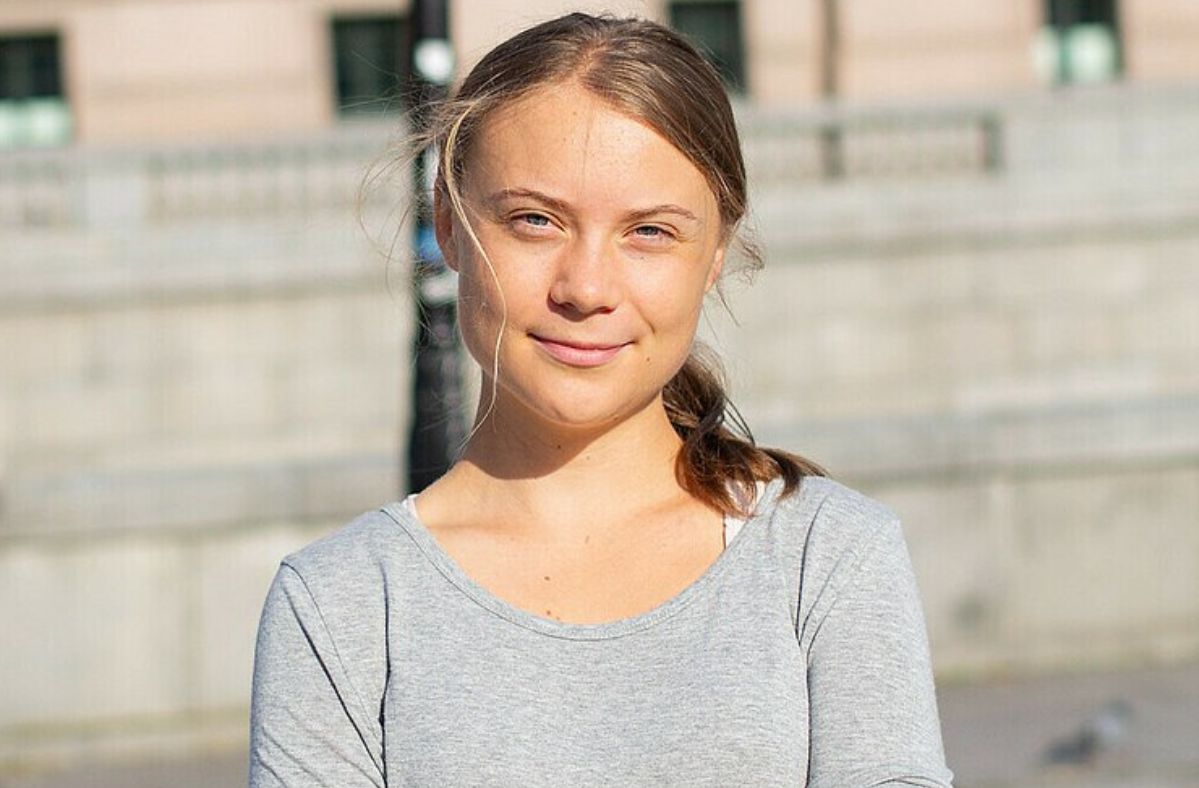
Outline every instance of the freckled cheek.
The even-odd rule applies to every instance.
[[[473,309],[501,313],[505,301],[511,301],[517,289],[513,283],[506,281],[503,258],[496,255],[494,251],[490,255],[491,265],[480,255],[472,254],[465,259],[465,264],[460,268],[459,285],[459,300]]]
[[[506,333],[524,330],[545,302],[544,285],[532,277],[514,277],[512,269],[494,255],[495,277],[481,258],[472,259],[469,266],[464,266],[458,280],[458,305],[460,330],[471,355],[480,363],[486,365],[494,354],[495,343],[502,324]]]
[[[490,365],[494,354],[496,337],[503,317],[503,307],[495,293],[494,286],[485,281],[480,282],[472,272],[468,274],[465,270],[458,280],[458,296],[457,300],[459,329],[467,350],[477,363],[485,367]],[[487,276],[485,269],[482,275]]]
[[[641,312],[656,331],[671,334],[685,333],[689,334],[694,332],[703,304],[702,292],[691,293],[686,285],[681,285],[676,281],[650,291],[642,291],[639,298]]]
[[[492,349],[484,339],[483,330],[485,323],[477,302],[472,300],[469,295],[460,290],[458,301],[458,321],[460,334],[464,344],[471,357],[482,366],[489,366]]]
[[[477,323],[487,321],[492,313],[497,311],[493,305],[496,300],[493,293],[488,292],[489,288],[481,287],[479,281],[472,276],[460,276],[458,283],[458,300],[459,320],[465,330]]]

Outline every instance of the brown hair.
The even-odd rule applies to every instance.
[[[574,13],[528,28],[489,51],[470,72],[453,97],[433,111],[427,136],[440,155],[436,186],[460,216],[464,216],[458,187],[471,141],[491,112],[543,86],[573,79],[620,112],[647,124],[681,151],[705,177],[718,203],[726,240],[737,240],[750,271],[762,266],[757,249],[734,232],[747,210],[746,174],[732,109],[717,72],[682,36],[651,21]],[[794,491],[804,475],[825,475],[817,465],[788,452],[758,447],[726,395],[720,365],[698,344],[662,393],[668,417],[684,443],[676,462],[676,474],[682,487],[703,502],[727,514],[744,514],[753,483],[782,476],[785,495]]]

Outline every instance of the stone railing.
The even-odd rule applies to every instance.
[[[135,149],[74,147],[53,150],[17,151],[0,154],[0,229],[132,227],[275,217],[297,219],[331,213],[345,214],[362,196],[369,201],[400,186],[405,170],[386,168],[389,137],[397,130],[394,124],[354,123],[315,136],[236,143],[142,145]],[[383,180],[372,180],[363,192],[364,180],[376,175]]]
[[[999,111],[988,108],[962,107],[853,109],[829,107],[799,113],[755,111],[742,113],[743,134],[754,183],[767,186],[780,183],[796,185],[816,181],[889,178],[919,179],[947,174],[991,173],[1002,169],[1004,161],[1003,122]]]

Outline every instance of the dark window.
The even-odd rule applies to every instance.
[[[33,146],[61,144],[69,140],[71,133],[70,113],[63,94],[58,35],[52,34],[0,37],[0,147]]]
[[[1043,69],[1050,80],[1060,84],[1107,81],[1116,78],[1122,70],[1122,62],[1116,0],[1045,0],[1045,24],[1042,49]]]
[[[45,35],[17,38],[0,38],[0,99],[21,99],[39,97],[57,97],[62,95],[57,36]]]
[[[1048,20],[1050,25],[1066,27],[1079,24],[1100,24],[1115,28],[1115,0],[1048,0]]]
[[[744,50],[741,26],[741,3],[716,0],[693,0],[689,2],[671,2],[669,8],[670,23],[673,28],[686,36],[702,50],[720,73],[727,86],[735,92],[743,92],[745,88]]]
[[[344,115],[373,114],[402,111],[409,67],[407,47],[407,20],[398,16],[337,18],[333,22],[333,44],[335,64],[336,98],[339,112]]]

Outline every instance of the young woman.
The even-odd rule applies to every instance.
[[[467,77],[436,129],[441,164],[434,195],[438,239],[447,263],[460,273],[460,330],[485,379],[476,424],[459,462],[426,491],[367,514],[284,559],[266,600],[257,643],[252,710],[250,784],[355,786],[948,785],[922,613],[900,526],[884,507],[821,476],[817,467],[789,453],[760,448],[728,427],[720,381],[693,349],[702,304],[725,270],[746,204],[745,174],[733,116],[717,75],[689,45],[659,24],[573,14],[532,28],[495,48]]]

